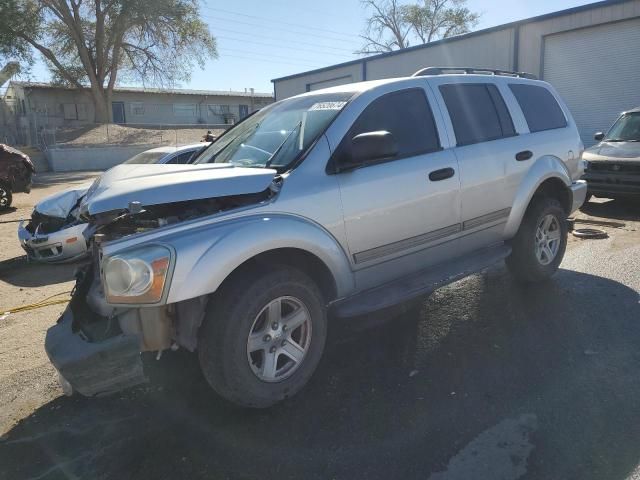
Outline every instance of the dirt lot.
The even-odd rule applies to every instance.
[[[443,288],[406,314],[363,319],[347,326],[332,324],[327,353],[310,385],[298,396],[268,411],[247,411],[228,406],[213,395],[200,376],[194,356],[180,352],[165,355],[160,362],[146,358],[151,384],[103,399],[64,398],[42,348],[45,330],[54,323],[63,306],[49,307],[0,319],[0,460],[0,478],[119,478],[312,478],[545,479],[608,479],[640,478],[640,226],[640,207],[599,200],[578,216],[580,221],[594,222],[609,233],[609,239],[583,241],[572,238],[561,271],[547,284],[526,288],[515,285],[501,266]],[[31,195],[16,194],[16,210],[0,216],[0,311],[71,289],[74,267],[27,264],[16,240],[16,220],[27,217],[35,201],[69,184],[86,181],[91,175],[48,175]],[[370,320],[389,320],[375,327],[364,327]]]

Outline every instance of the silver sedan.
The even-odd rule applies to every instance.
[[[88,242],[84,235],[87,224],[79,218],[79,206],[81,201],[87,193],[91,183],[68,189],[48,197],[36,205],[30,220],[21,222],[18,227],[18,238],[29,259],[51,263],[61,263],[74,261],[82,258],[87,254]],[[179,147],[171,146],[164,146],[148,150],[136,155],[123,163],[132,164],[187,164],[192,162],[200,151],[210,143],[199,143]]]

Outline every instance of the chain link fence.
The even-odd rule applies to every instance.
[[[216,138],[232,126],[227,124],[114,124],[90,124],[79,126],[46,126],[36,127],[36,143],[43,150],[55,148],[149,145],[183,145],[202,142],[209,131]]]

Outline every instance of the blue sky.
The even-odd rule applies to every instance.
[[[257,91],[272,92],[271,79],[358,58],[353,53],[362,43],[357,34],[361,33],[367,14],[358,0],[324,0],[320,2],[283,0],[236,0],[232,2],[220,0],[206,0],[203,4],[202,16],[218,40],[219,58],[208,62],[204,70],[194,69],[191,80],[179,86],[186,88],[221,90],[241,90],[252,87]],[[477,29],[486,28],[521,19],[589,3],[577,0],[469,0],[467,7],[482,14]],[[48,81],[48,71],[39,63],[33,70],[32,80]]]

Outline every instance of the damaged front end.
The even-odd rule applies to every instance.
[[[48,330],[45,343],[47,354],[60,375],[62,385],[85,396],[104,395],[146,382],[146,378],[141,357],[141,352],[155,352],[159,355],[165,350],[181,347],[192,351],[196,350],[198,329],[204,317],[209,296],[201,296],[171,304],[166,303],[168,287],[177,256],[169,243],[144,242],[134,249],[129,248],[103,257],[103,247],[117,245],[119,240],[162,228],[170,237],[173,226],[199,218],[250,207],[270,200],[277,192],[278,179],[273,179],[267,188],[256,192],[244,192],[232,195],[148,205],[132,200],[128,208],[90,214],[83,218],[88,221],[86,236],[92,239],[90,249],[93,260],[78,272],[76,286],[70,303],[56,325]],[[141,273],[132,271],[139,267]]]
[[[45,339],[45,349],[50,360],[59,373],[65,393],[69,394],[75,391],[86,396],[95,396],[107,394],[142,383],[146,381],[140,356],[139,338],[135,335],[126,335],[115,316],[103,316],[95,312],[90,308],[87,296],[92,285],[95,272],[93,266],[78,274],[76,286],[73,297],[57,324],[48,330]]]
[[[81,186],[54,194],[36,205],[29,220],[20,222],[18,229],[18,237],[21,245],[31,260],[53,263],[78,260],[88,254],[88,240],[84,234],[88,223],[79,219],[79,206],[86,193],[88,186]]]

